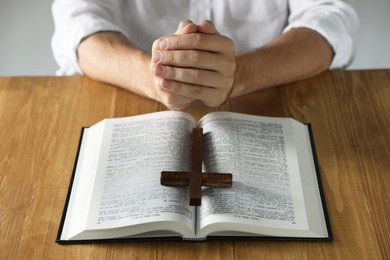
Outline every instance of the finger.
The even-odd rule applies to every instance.
[[[199,100],[203,101],[206,105],[214,107],[218,106],[225,102],[230,92],[232,85],[228,86],[223,89],[218,89],[206,87],[194,84],[188,84],[180,82],[170,81],[164,79],[161,83],[163,88],[168,91],[181,96]]]
[[[174,111],[178,111],[183,110],[188,107],[191,103],[179,104],[166,104],[162,102],[167,108]]]
[[[202,33],[190,33],[192,34],[178,35],[174,35],[161,38],[158,43],[161,50],[202,50],[212,52],[227,53],[234,52],[234,45],[233,41],[226,37],[221,35],[214,35]]]
[[[201,85],[207,87],[217,88],[221,88],[225,86],[229,86],[234,80],[231,75],[234,75],[234,68],[231,73],[223,74],[219,72],[208,70],[202,70],[191,68],[183,68],[177,67],[156,65],[153,70],[153,73],[158,77],[173,81],[182,82],[184,83]]]
[[[160,43],[163,39],[164,41],[164,38],[158,38],[160,39],[156,39],[153,43],[152,48],[152,53],[156,52],[156,51],[161,49],[160,47]]]
[[[182,20],[179,24],[177,29],[174,35],[181,35],[186,34],[193,33],[197,32],[197,25],[195,24],[190,20]],[[161,41],[164,40],[164,37],[160,37],[162,38],[156,39],[153,43],[152,48],[152,52],[156,50],[161,49],[160,44]]]
[[[214,23],[213,22],[209,20],[204,20],[206,21],[202,21],[199,25],[198,23],[198,30],[200,33],[213,34],[219,34],[215,27]]]
[[[161,87],[163,83],[159,83],[164,79],[158,78],[160,77],[153,76],[154,85],[153,86],[155,90],[155,93],[154,98],[170,109],[173,110],[181,110],[185,108],[191,104],[194,100],[194,99],[187,97],[181,96],[171,92],[167,91]],[[151,70],[152,74],[153,75],[153,71],[155,70],[156,65],[152,61],[149,65],[149,69]]]
[[[152,61],[156,64],[173,66],[180,67],[195,68],[200,69],[220,71],[225,70],[225,68],[229,66],[229,62],[233,62],[228,59],[232,56],[225,56],[222,54],[209,52],[205,51],[191,50],[174,50],[172,51],[155,51],[152,55]]]
[[[162,83],[158,83],[159,87],[159,89],[158,100],[164,105],[171,110],[181,110],[189,106],[194,100],[194,99],[180,95],[176,94],[177,93],[169,92],[160,86],[164,84],[161,82]],[[159,79],[160,82],[163,79]]]
[[[177,103],[172,103],[174,104],[162,102],[160,102],[164,105],[169,109],[171,110],[178,111],[182,110],[188,107],[191,103],[192,102],[188,103],[179,104]]]

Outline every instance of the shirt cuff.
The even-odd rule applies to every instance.
[[[60,61],[63,61],[63,63],[58,65],[61,67],[57,70],[56,75],[61,76],[73,75],[78,74],[84,74],[84,73],[79,63],[77,52],[80,42],[86,37],[98,32],[109,31],[119,32],[128,38],[126,34],[122,29],[115,25],[105,20],[99,20],[91,19],[85,20],[81,19],[78,21],[73,21],[74,29],[69,31],[73,31],[73,35],[70,40],[66,41],[67,42],[61,46],[66,50],[61,51],[59,55],[65,55],[56,59]]]
[[[329,13],[323,13],[315,12],[315,13],[308,15],[301,19],[291,23],[284,29],[283,33],[284,33],[294,28],[300,28],[302,27],[311,29],[317,32],[323,36],[333,48],[335,54],[329,69],[341,68],[345,67],[350,64],[353,58],[355,52],[355,48],[353,38],[352,31],[347,29],[341,18],[336,15],[329,15]]]

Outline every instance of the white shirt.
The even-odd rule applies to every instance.
[[[338,68],[346,66],[352,59],[354,52],[353,35],[358,26],[358,19],[354,10],[342,0],[198,0],[55,0],[52,7],[55,26],[55,31],[52,41],[52,47],[55,58],[60,68],[57,72],[58,75],[71,75],[83,73],[79,65],[77,57],[77,49],[80,42],[83,38],[99,31],[117,31],[125,35],[135,46],[150,53],[153,41],[160,37],[173,34],[181,20],[191,19],[195,24],[207,19],[213,21],[218,31],[234,41],[237,53],[266,45],[279,35],[293,28],[300,27],[310,28],[320,33],[333,47],[335,54],[331,68]]]

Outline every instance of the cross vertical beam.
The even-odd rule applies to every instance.
[[[202,157],[203,135],[203,128],[193,128],[192,137],[192,141],[191,145],[192,149],[191,162],[191,171],[189,177],[189,201],[190,205],[198,206],[201,205],[201,200],[202,178]]]

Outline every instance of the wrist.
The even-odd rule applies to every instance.
[[[261,54],[261,49],[257,49],[244,53],[240,54],[236,56],[236,67],[234,84],[231,92],[230,97],[236,97],[248,94],[263,89],[267,88],[267,79],[265,74],[267,70],[263,65],[264,60]]]

